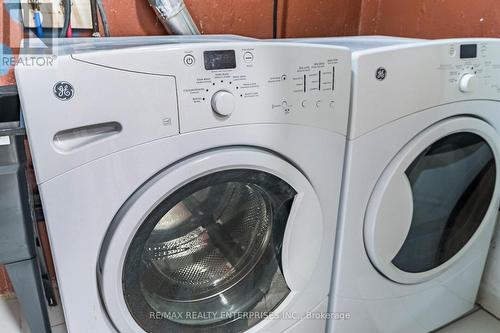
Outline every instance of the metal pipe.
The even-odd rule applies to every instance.
[[[177,35],[191,35],[200,34],[200,33],[189,12],[183,0],[148,0],[151,6],[162,23],[170,34]]]

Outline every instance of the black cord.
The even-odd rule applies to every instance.
[[[71,0],[62,0],[63,7],[64,13],[64,23],[60,33],[59,37],[63,38],[67,37],[67,35],[69,28],[71,20]]]
[[[273,39],[276,39],[277,37],[278,19],[278,0],[274,0],[273,9]]]
[[[93,36],[98,36],[99,32],[99,22],[97,5],[96,0],[92,0],[90,1],[91,7],[92,25],[93,27]]]

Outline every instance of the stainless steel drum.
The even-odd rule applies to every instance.
[[[251,170],[231,170],[203,177],[185,186],[164,200],[151,212],[134,238],[127,256],[124,272],[124,289],[129,309],[139,323],[147,330],[185,328],[206,332],[223,328],[227,330],[238,327],[247,328],[259,321],[249,319],[258,315],[245,316],[249,311],[267,313],[279,304],[289,292],[280,267],[282,239],[291,204],[296,193],[290,186],[274,176],[263,172]],[[144,312],[162,313],[162,317],[155,329],[151,329],[151,320],[143,320]]]

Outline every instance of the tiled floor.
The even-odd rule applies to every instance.
[[[18,303],[17,299],[0,297],[0,333],[31,333],[29,329],[26,321]],[[60,305],[53,307],[49,307],[49,317],[53,333],[66,333],[66,328],[64,322],[64,316]]]
[[[436,332],[437,333],[500,333],[500,321],[485,311],[483,310],[479,310],[467,316]]]

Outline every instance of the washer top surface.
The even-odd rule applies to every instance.
[[[163,36],[148,36],[126,37],[113,37],[95,38],[91,37],[79,38],[47,39],[29,39],[31,47],[42,46],[54,47],[56,54],[60,56],[65,55],[79,53],[85,53],[97,51],[114,50],[135,47],[143,47],[159,45],[198,43],[232,42],[249,41],[257,41],[253,38],[235,35],[169,35]]]

